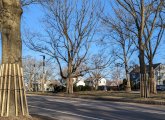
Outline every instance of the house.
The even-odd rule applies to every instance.
[[[159,85],[165,85],[165,64],[157,63],[158,64],[153,64],[154,74],[154,76],[156,80],[156,84]],[[133,83],[134,85],[138,85],[140,82],[140,67],[139,66],[135,66],[135,67],[130,73],[130,79]],[[146,65],[146,70],[148,74],[149,72],[149,67],[150,66]]]
[[[73,78],[73,84],[75,84],[77,86],[85,86],[84,78],[80,76],[81,77],[75,78]]]
[[[107,86],[114,87],[119,87],[120,84],[123,84],[123,80],[111,80],[107,81]]]
[[[98,86],[106,86],[106,81],[108,81],[104,78],[100,78],[98,82]]]
[[[107,90],[119,90],[119,87],[122,83],[123,85],[123,80],[108,80],[107,83]]]
[[[88,78],[85,82],[85,83],[88,87],[89,86],[93,87],[91,86],[95,87],[96,85],[99,86],[106,86],[106,82],[107,80],[106,79],[102,77],[97,79],[95,78],[89,77],[91,78]]]
[[[161,64],[155,68],[155,78],[158,86],[159,85],[165,85],[165,64]]]
[[[45,84],[44,85],[44,90],[47,91],[54,91],[55,87],[56,87],[61,85],[60,81],[56,80],[47,80]]]

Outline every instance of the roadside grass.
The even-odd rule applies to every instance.
[[[13,117],[15,116],[9,117],[0,117],[0,120],[55,120],[57,119],[53,119],[47,116],[44,116],[35,114],[31,114],[31,116],[25,116]]]
[[[147,100],[143,98],[140,98],[140,92],[138,91],[133,91],[129,93],[128,93],[124,91],[81,91],[79,92],[75,92],[72,94],[67,94],[64,92],[57,93],[43,92],[45,93],[39,92],[28,92],[28,94],[32,94],[45,95],[49,95],[65,97],[86,97],[91,98],[89,97],[93,98],[95,97],[96,98],[115,98],[124,99],[139,100],[144,100],[142,99]],[[154,100],[165,101],[165,91],[160,91],[156,94],[150,94],[150,97],[146,99],[149,100]]]

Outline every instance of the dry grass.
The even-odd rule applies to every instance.
[[[37,119],[32,119],[32,117],[30,116],[20,116],[18,117],[12,116],[8,117],[0,117],[0,120],[39,120]]]
[[[80,92],[76,92],[72,95],[70,96],[88,96],[103,97],[114,97],[132,99],[138,99],[140,98],[140,94],[137,90],[135,93],[135,91],[128,93],[124,91],[84,91]],[[149,98],[152,99],[165,100],[165,92],[158,92],[158,94],[151,94]],[[57,95],[64,95],[62,94],[66,95],[64,93],[60,93]]]
[[[50,117],[40,115],[32,114],[32,118],[31,116],[26,116],[22,117],[24,116],[15,117],[11,116],[13,117],[0,117],[0,120],[55,120],[57,119],[48,118]]]
[[[138,100],[143,98],[140,98],[140,94],[139,91],[135,91],[128,93],[124,91],[82,91],[80,92],[74,92],[74,93],[69,95],[65,93],[45,93],[47,92],[43,93],[40,92],[36,93],[29,93],[31,94],[46,95],[50,95],[54,96],[54,95],[58,96],[73,97],[86,97],[90,98],[90,97],[94,98],[92,97],[99,98],[114,98],[125,99]],[[151,96],[147,99],[152,100],[156,100],[165,101],[165,91],[163,92],[158,92],[158,94],[154,94],[150,95]]]

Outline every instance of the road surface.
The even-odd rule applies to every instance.
[[[30,114],[34,115],[39,114],[37,115],[48,116],[47,120],[98,120],[165,120],[165,106],[157,105],[151,105],[132,103],[118,102],[106,101],[90,100],[86,99],[74,98],[59,97],[53,96],[48,96],[30,95],[32,96],[28,96],[28,101]]]

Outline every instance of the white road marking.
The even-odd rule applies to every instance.
[[[27,106],[31,107],[41,109],[53,112],[56,112],[70,115],[81,117],[95,120],[105,120],[103,119],[98,118],[87,116],[81,115],[73,113],[61,111],[57,110],[51,109],[40,107],[29,105]]]

